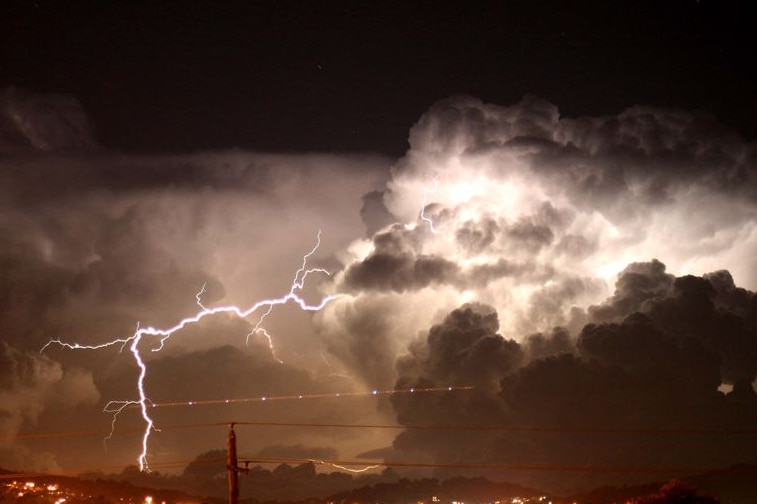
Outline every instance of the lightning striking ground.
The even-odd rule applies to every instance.
[[[205,284],[196,295],[197,304],[200,310],[192,316],[183,319],[172,327],[165,329],[150,327],[138,327],[130,337],[117,339],[95,345],[85,345],[65,342],[59,339],[52,339],[39,350],[43,353],[51,344],[74,350],[86,349],[93,350],[120,345],[120,352],[128,345],[139,371],[137,382],[138,400],[109,401],[104,408],[104,412],[112,413],[111,430],[112,435],[118,415],[127,407],[134,406],[139,408],[145,424],[138,463],[141,471],[149,471],[147,459],[149,437],[152,432],[158,430],[148,411],[150,404],[145,387],[145,379],[147,372],[147,367],[140,352],[140,344],[144,337],[155,336],[158,340],[156,346],[150,350],[156,352],[162,350],[167,340],[176,333],[189,326],[196,323],[209,316],[224,313],[243,319],[251,317],[259,310],[265,308],[264,312],[259,316],[247,337],[261,332],[267,339],[272,353],[274,349],[271,337],[262,325],[267,316],[271,313],[274,307],[292,302],[305,311],[318,311],[340,295],[329,295],[322,297],[318,303],[310,304],[299,295],[309,275],[317,273],[329,276],[329,272],[322,268],[307,268],[308,261],[321,245],[321,234],[319,230],[315,246],[303,256],[302,264],[295,274],[288,292],[282,297],[262,300],[245,309],[232,304],[210,308],[203,306],[202,295],[205,290]]]

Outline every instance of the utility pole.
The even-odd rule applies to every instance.
[[[229,429],[227,451],[227,465],[228,473],[229,495],[229,504],[238,504],[239,492],[239,488],[238,475],[239,471],[237,458],[236,441],[236,436],[234,430],[234,423],[229,423]]]
[[[227,462],[229,493],[229,504],[238,504],[239,492],[239,472],[249,473],[249,461],[245,461],[245,467],[239,467],[238,462],[236,444],[236,436],[234,430],[234,424],[232,421],[229,425],[229,430],[227,448]]]

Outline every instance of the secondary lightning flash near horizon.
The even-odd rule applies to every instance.
[[[302,311],[318,311],[340,295],[324,295],[317,304],[310,304],[298,294],[304,288],[306,279],[310,274],[319,273],[329,276],[329,272],[322,268],[307,268],[308,259],[319,249],[321,242],[321,233],[319,230],[315,246],[304,255],[300,268],[296,271],[288,293],[278,298],[264,299],[245,309],[235,305],[225,305],[212,308],[205,307],[202,303],[202,295],[205,289],[204,285],[196,295],[197,305],[202,309],[192,316],[183,319],[172,327],[165,329],[151,327],[138,328],[130,337],[117,339],[97,345],[84,345],[77,343],[69,343],[56,339],[52,339],[40,349],[40,354],[51,345],[55,344],[65,348],[77,350],[82,349],[96,350],[102,348],[120,345],[120,352],[128,344],[139,371],[137,382],[138,399],[110,401],[104,406],[104,412],[113,414],[111,425],[111,436],[118,416],[127,406],[138,406],[146,426],[142,438],[142,449],[138,459],[140,471],[150,471],[147,461],[148,443],[151,432],[159,430],[155,426],[154,421],[148,413],[149,400],[145,388],[145,378],[147,374],[147,366],[142,357],[139,347],[144,336],[154,336],[159,338],[157,346],[150,351],[157,352],[162,350],[167,340],[177,332],[192,324],[197,323],[208,316],[223,313],[228,313],[245,320],[262,308],[266,308],[247,335],[247,342],[250,336],[262,331],[267,340],[273,356],[277,361],[281,362],[275,355],[271,337],[262,325],[267,316],[271,313],[274,306],[282,305],[291,301],[298,305]]]

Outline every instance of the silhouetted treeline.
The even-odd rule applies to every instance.
[[[356,489],[331,496],[328,501],[348,503],[364,503],[403,504],[421,502],[439,502],[446,503],[454,501],[464,501],[471,504],[476,503],[485,503],[510,499],[517,496],[532,496],[539,495],[538,491],[513,484],[495,482],[482,478],[468,478],[458,477],[446,480],[441,480],[434,478],[427,478],[412,480],[404,478],[394,483],[381,483]]]

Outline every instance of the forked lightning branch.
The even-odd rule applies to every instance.
[[[105,405],[104,411],[113,415],[111,426],[113,430],[118,415],[127,407],[134,406],[139,408],[145,424],[141,450],[138,460],[140,470],[144,471],[149,469],[147,461],[148,443],[150,435],[156,428],[148,409],[150,403],[145,386],[147,367],[142,355],[144,343],[142,338],[152,338],[157,340],[151,351],[156,352],[161,351],[167,340],[181,330],[199,322],[207,317],[219,314],[228,314],[243,319],[257,317],[250,332],[246,336],[261,334],[265,336],[272,351],[273,347],[271,337],[263,327],[263,322],[276,306],[292,303],[304,311],[319,311],[339,295],[325,295],[315,304],[308,303],[301,295],[307,279],[312,274],[330,275],[325,269],[308,267],[308,260],[320,248],[321,238],[319,231],[315,246],[303,256],[301,267],[296,271],[288,292],[280,297],[261,300],[246,308],[233,305],[225,305],[210,308],[203,306],[201,298],[205,286],[196,294],[199,311],[193,315],[183,319],[170,328],[138,327],[131,336],[112,340],[104,343],[93,345],[65,342],[58,339],[51,339],[39,352],[43,352],[51,344],[74,350],[95,350],[118,345],[122,351],[127,345],[139,370],[137,382],[137,400],[127,400],[111,401]]]

